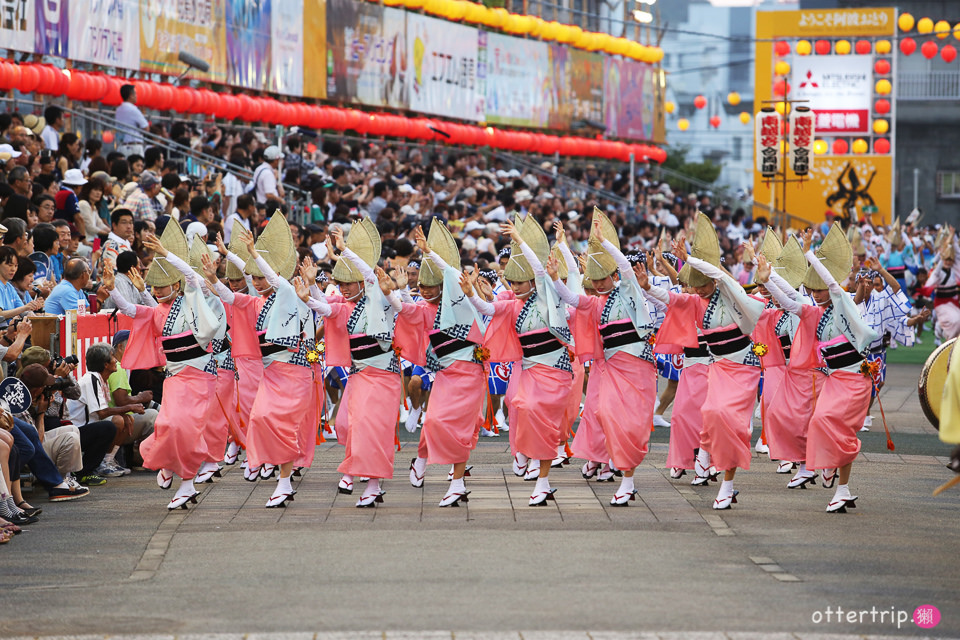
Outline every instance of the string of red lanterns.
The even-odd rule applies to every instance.
[[[246,122],[255,122],[341,131],[351,130],[357,133],[472,146],[487,146],[500,150],[599,158],[628,162],[631,152],[637,162],[655,161],[662,164],[666,159],[666,151],[655,146],[573,136],[558,136],[526,131],[515,131],[457,123],[425,117],[411,117],[381,113],[370,113],[355,109],[297,103],[287,103],[271,98],[218,92],[149,81],[124,79],[102,73],[73,70],[68,73],[52,65],[36,64],[15,64],[0,59],[0,91],[16,89],[24,93],[37,93],[45,95],[64,95],[72,100],[101,103],[110,107],[121,104],[120,87],[125,84],[135,84],[138,106],[162,111],[171,109],[179,113],[203,114],[226,120],[239,119]]]

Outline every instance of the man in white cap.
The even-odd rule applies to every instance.
[[[74,224],[81,233],[85,234],[85,227],[79,207],[78,196],[82,186],[88,183],[79,169],[69,169],[64,173],[64,177],[61,183],[61,189],[56,196],[56,207],[55,218],[65,220]]]
[[[264,204],[271,200],[275,201],[279,204],[283,204],[283,187],[278,181],[278,176],[280,161],[284,158],[283,154],[276,145],[271,145],[264,150],[263,161],[255,170],[251,186],[257,203]]]

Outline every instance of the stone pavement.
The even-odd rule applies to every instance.
[[[955,569],[960,490],[932,499],[930,491],[951,476],[942,465],[950,448],[939,442],[920,414],[913,388],[918,368],[904,365],[896,370],[882,401],[899,449],[887,453],[881,421],[864,438],[864,452],[855,467],[850,489],[861,496],[856,511],[834,515],[823,512],[833,490],[788,491],[771,461],[755,455],[751,470],[737,474],[740,502],[725,513],[710,509],[718,487],[691,488],[689,478],[671,481],[664,467],[668,430],[656,431],[647,461],[637,470],[638,500],[625,509],[607,504],[617,484],[582,480],[576,464],[550,473],[558,500],[545,509],[525,506],[533,484],[512,476],[506,437],[482,440],[471,461],[470,502],[459,508],[436,507],[446,488],[446,468],[429,467],[424,489],[412,489],[406,478],[413,443],[397,454],[395,479],[385,483],[385,503],[375,509],[355,509],[356,497],[335,492],[342,449],[330,443],[318,447],[315,465],[296,483],[297,497],[288,509],[263,509],[273,481],[244,482],[236,465],[214,484],[203,486],[199,504],[188,511],[165,512],[171,492],[161,492],[148,472],[110,481],[83,500],[55,505],[38,498],[43,520],[0,550],[0,637],[64,636],[171,638],[269,638],[468,638],[515,639],[726,638],[730,639],[931,636],[955,635],[960,629],[960,580]],[[924,604],[936,605],[944,618],[936,628],[925,631],[908,620]]]

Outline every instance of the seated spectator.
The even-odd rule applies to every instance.
[[[65,315],[68,310],[76,310],[78,301],[90,279],[90,268],[84,260],[79,258],[75,258],[68,261],[64,271],[64,278],[51,292],[44,305],[44,309],[47,314],[58,315]]]
[[[36,270],[36,280],[47,280],[55,284],[62,279],[63,269],[62,257],[60,253],[60,237],[56,228],[52,224],[40,223],[34,231],[34,252],[29,255],[29,259],[34,262]]]
[[[28,376],[32,375],[37,379],[29,381],[39,393],[33,400],[29,411],[31,422],[39,431],[44,449],[64,478],[72,477],[78,473],[83,477],[83,450],[90,452],[98,448],[97,443],[89,438],[84,442],[77,427],[60,421],[64,396],[79,398],[79,387],[70,375],[75,366],[63,360],[54,373],[56,379],[50,390],[38,385],[48,380],[33,369]],[[50,373],[51,361],[50,352],[40,346],[32,346],[24,351],[17,376],[23,380],[23,373],[26,367],[35,364],[41,365],[46,371]],[[95,430],[90,430],[87,435],[92,435]],[[107,445],[113,440],[109,437]]]
[[[30,238],[28,237],[25,216],[24,219],[16,218],[7,218],[3,220],[3,225],[0,225],[0,233],[3,233],[3,245],[13,248],[16,254],[26,256],[31,253],[30,246]]]
[[[37,207],[38,213],[38,223],[51,223],[54,219],[56,207],[55,204],[55,198],[45,194],[41,194],[33,198],[32,202]]]
[[[28,258],[18,257],[18,268],[12,281],[11,281],[23,303],[27,304],[33,301],[35,296],[39,299],[47,297],[54,286],[53,281],[45,280],[38,283],[35,278],[36,265]]]
[[[146,289],[142,276],[138,267],[139,259],[133,251],[124,251],[116,257],[116,268],[115,289],[125,299],[134,304],[153,307],[158,303]],[[116,304],[112,299],[108,299],[103,308],[110,309],[115,308]]]
[[[67,501],[82,497],[90,492],[71,478],[62,476],[54,463],[44,450],[38,429],[31,423],[29,412],[14,417],[14,426],[11,432],[21,461],[26,464],[41,485],[47,489],[50,502]],[[37,401],[48,387],[55,383],[55,378],[40,365],[30,365],[22,373],[24,384],[29,388],[33,399]]]
[[[163,206],[156,198],[161,189],[160,179],[152,172],[146,171],[140,176],[138,186],[122,204],[132,212],[135,219],[154,220],[163,213]]]
[[[134,217],[132,212],[125,208],[116,208],[111,215],[111,231],[101,251],[101,255],[98,265],[98,272],[102,272],[102,263],[107,262],[115,265],[117,257],[120,252],[132,250],[135,233]]]
[[[71,169],[66,171],[60,189],[55,198],[56,205],[55,218],[65,220],[82,228],[83,222],[79,206],[79,195],[83,186],[87,184],[87,180],[83,176],[79,169]]]
[[[146,407],[142,413],[132,413],[133,423],[133,432],[136,436],[134,441],[123,443],[137,449],[140,442],[154,431],[154,426],[158,413],[158,409],[147,406],[153,402],[153,391],[145,390],[133,396],[129,378],[128,371],[120,366],[130,333],[127,329],[116,332],[112,341],[116,365],[116,369],[109,377],[107,381],[110,393],[109,407],[120,407],[140,404]],[[133,458],[138,456],[132,456],[125,459],[133,463]]]
[[[23,303],[15,287],[11,282],[15,276],[19,266],[19,257],[12,247],[3,245],[0,249],[0,326],[5,326],[10,319],[43,308],[43,303],[37,299],[27,303]]]
[[[81,190],[79,198],[79,210],[83,223],[83,227],[77,227],[85,233],[85,240],[91,244],[98,236],[110,234],[111,228],[101,220],[99,215],[100,203],[104,195],[105,185],[100,179],[91,179]]]
[[[139,443],[151,433],[157,413],[136,423],[133,414],[145,414],[143,403],[133,402],[111,407],[111,395],[106,380],[117,370],[118,364],[112,347],[105,343],[96,343],[88,348],[85,355],[86,373],[79,380],[80,398],[76,400],[68,399],[67,406],[70,422],[82,428],[106,420],[112,422],[116,430],[111,449],[104,455],[96,473],[101,476],[116,477],[129,474],[131,470],[117,463],[116,456],[121,445]],[[149,394],[137,396],[147,401],[153,397]]]

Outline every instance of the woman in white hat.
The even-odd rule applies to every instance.
[[[554,497],[555,489],[550,487],[548,475],[561,438],[561,426],[566,410],[573,377],[572,358],[568,347],[573,341],[567,322],[565,305],[559,297],[553,281],[546,277],[543,264],[549,257],[549,245],[541,224],[530,216],[519,226],[506,222],[502,230],[512,238],[511,257],[502,275],[512,289],[490,304],[475,295],[473,282],[464,276],[461,281],[461,289],[481,314],[492,317],[486,333],[485,345],[490,351],[492,360],[500,362],[518,362],[522,365],[514,367],[506,397],[511,421],[510,437],[514,456],[513,470],[516,475],[524,475],[537,468],[537,482],[529,502],[529,506],[543,506]]]
[[[157,253],[145,278],[159,302],[156,307],[133,305],[114,289],[114,270],[105,268],[102,281],[120,312],[135,319],[122,365],[128,369],[146,369],[166,365],[167,376],[163,382],[166,401],[162,405],[152,434],[140,444],[145,467],[158,470],[157,482],[162,489],[169,489],[175,475],[181,478],[180,486],[167,509],[186,508],[186,502],[196,502],[194,479],[203,464],[212,458],[203,435],[210,402],[214,401],[216,378],[210,369],[211,357],[207,349],[220,330],[220,324],[203,297],[199,276],[186,264],[187,242],[179,225],[169,224],[159,241],[149,236],[143,244]]]

